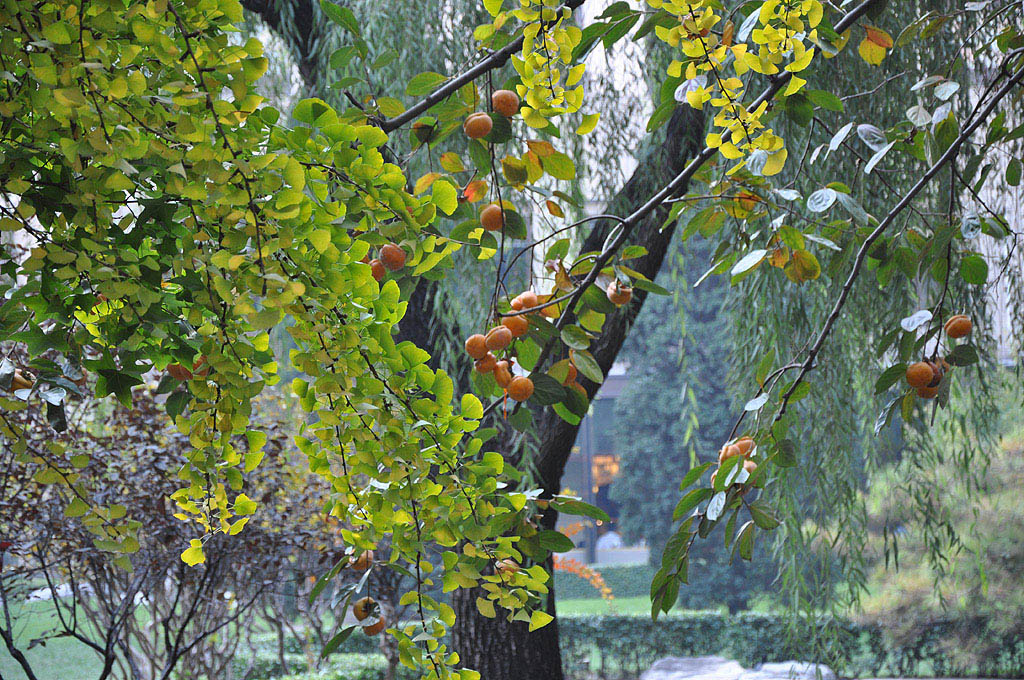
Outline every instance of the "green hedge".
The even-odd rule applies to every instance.
[[[565,671],[568,677],[635,678],[661,657],[719,655],[733,659],[749,668],[759,663],[792,659],[813,660],[810,642],[827,620],[805,621],[803,630],[791,631],[786,617],[774,614],[743,613],[731,616],[720,612],[690,612],[663,617],[653,623],[649,616],[611,615],[567,615],[558,619]],[[963,622],[937,622],[911,643],[898,643],[878,628],[833,621],[828,652],[841,675],[848,677],[1019,677],[1024,666],[1024,630],[997,632],[988,629],[985,620],[973,621],[978,637],[994,643],[998,653],[985,655],[980,663],[965,662],[956,633],[963,630]],[[319,673],[289,676],[289,680],[381,680],[386,664],[369,641],[353,635],[343,646],[343,654],[332,655],[327,668]],[[252,672],[242,680],[263,680],[279,677],[282,672],[273,638],[264,638]],[[292,672],[304,671],[308,667],[297,640],[286,643],[286,659]],[[399,679],[410,680],[418,676],[399,666]],[[235,676],[241,678],[248,661],[240,658]]]
[[[597,569],[611,590],[614,596],[619,598],[648,596],[656,569],[648,565],[631,565],[629,566],[601,567]],[[556,571],[554,577],[554,588],[558,599],[584,599],[601,598],[600,592],[588,582],[577,575]]]
[[[793,659],[812,660],[811,641],[817,632],[810,627],[824,628],[825,620],[806,622],[803,630],[791,631],[785,617],[773,614],[746,613],[731,615],[714,612],[692,612],[660,618],[658,622],[652,622],[649,616],[559,616],[559,628],[565,671],[571,677],[584,677],[588,668],[602,678],[636,677],[661,657],[719,655],[734,659],[747,668],[760,663]],[[1024,630],[998,635],[1000,653],[987,657],[980,663],[965,663],[957,651],[953,631],[958,628],[951,622],[938,622],[912,643],[898,644],[879,628],[832,621],[833,633],[829,638],[829,655],[842,661],[837,670],[845,677],[1020,677],[1024,664]],[[985,622],[978,621],[978,635],[985,637]]]

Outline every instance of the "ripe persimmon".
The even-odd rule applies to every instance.
[[[743,462],[743,467],[749,474],[753,474],[757,468],[757,464],[753,461],[748,459]]]
[[[499,351],[507,347],[511,342],[513,338],[512,330],[502,324],[491,329],[487,334],[485,340],[487,348],[491,351]]]
[[[523,336],[529,331],[529,321],[523,316],[519,315],[503,317],[502,325],[511,331],[513,337],[516,338]]]
[[[499,387],[503,389],[507,388],[510,384],[512,380],[512,376],[508,361],[503,360],[501,361],[497,361],[493,371],[494,378]]]
[[[910,365],[907,369],[905,375],[907,383],[912,387],[916,388],[920,388],[928,386],[934,378],[934,373],[931,366],[928,362],[921,361]]]
[[[621,306],[629,303],[632,297],[632,288],[621,284],[617,279],[609,283],[606,292],[608,299],[617,306]]]
[[[493,203],[486,206],[481,210],[480,217],[481,226],[488,231],[500,231],[504,225],[504,215],[502,207],[497,204]]]
[[[480,359],[484,357],[488,351],[485,337],[481,334],[475,334],[468,337],[465,342],[465,349],[468,355],[474,359]]]
[[[492,353],[488,352],[485,356],[477,360],[474,367],[476,371],[483,374],[493,371],[495,368],[497,363],[497,359]]]
[[[30,389],[34,384],[34,379],[29,374],[25,373],[20,369],[16,369],[12,377],[10,388],[13,391],[23,389]]]
[[[372,276],[378,283],[383,280],[386,274],[386,269],[384,263],[379,259],[375,258],[369,262],[371,269]]]
[[[969,317],[962,315],[955,315],[949,318],[944,325],[944,329],[949,337],[955,339],[961,338],[969,335],[972,329],[972,323]]]
[[[533,394],[534,388],[534,384],[530,378],[523,376],[518,376],[513,378],[507,389],[508,395],[516,401],[521,402],[526,401]]]
[[[519,110],[520,100],[517,94],[510,90],[501,89],[494,92],[491,99],[492,108],[503,115],[510,118],[516,114]]]
[[[369,636],[377,635],[387,627],[387,621],[382,617],[376,622],[368,626],[364,626],[362,629],[363,633]]]
[[[933,377],[927,387],[935,387],[939,385],[944,375],[944,371],[942,367],[938,362],[932,361],[925,362],[929,365],[933,373]]]
[[[712,473],[710,480],[710,484],[713,488],[714,487],[717,476],[718,471],[717,470]]]
[[[374,558],[374,552],[371,550],[367,550],[356,556],[351,557],[349,560],[349,567],[357,571],[366,571],[372,565]]]
[[[518,298],[522,303],[524,309],[527,309],[535,307],[539,304],[538,295],[532,290],[528,290],[521,293]]]
[[[742,455],[740,447],[734,444],[722,446],[719,457],[719,465],[723,464],[729,458]]]
[[[369,617],[377,602],[371,597],[364,597],[354,602],[352,609],[354,617],[360,621],[364,620]]]
[[[479,139],[489,134],[493,126],[493,122],[491,118],[487,113],[477,112],[468,116],[463,125],[464,132],[470,139]]]
[[[749,457],[753,449],[755,444],[752,438],[748,436],[744,436],[739,439],[733,444],[738,447],[741,455],[745,457]]]
[[[938,391],[938,387],[926,386],[917,388],[917,394],[919,398],[926,399],[932,399],[937,395]]]
[[[400,270],[405,265],[406,259],[406,252],[400,247],[393,243],[389,243],[381,247],[380,258],[386,268],[392,271]]]
[[[523,310],[525,306],[521,298],[517,296],[518,297],[511,299],[510,306],[513,311],[518,311]]]
[[[578,371],[576,367],[570,362],[568,366],[568,371],[565,380],[563,381],[563,385],[568,386],[573,383],[575,383],[578,375]]]

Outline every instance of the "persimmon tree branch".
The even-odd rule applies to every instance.
[[[405,124],[410,122],[455,92],[464,85],[505,64],[511,56],[522,49],[524,38],[521,36],[504,47],[488,56],[473,67],[443,84],[398,116],[381,121],[379,127],[389,133]],[[582,5],[585,0],[568,0],[563,7],[573,10]]]
[[[830,313],[803,361],[796,378],[783,396],[781,406],[774,420],[779,420],[784,414],[792,395],[814,365],[814,360],[824,345],[846,303],[860,273],[870,248],[892,224],[899,215],[945,166],[954,161],[963,145],[988,117],[996,107],[1024,78],[1024,67],[1011,75],[1001,68],[1001,74],[1009,75],[1008,79],[954,141],[942,156],[937,160],[869,235],[859,249],[852,268]]]
[[[700,168],[718,152],[717,148],[705,147],[671,182],[619,223],[617,236],[602,251],[585,279],[569,298],[568,303],[555,324],[556,330],[561,330],[569,320],[576,305],[588,287],[594,283],[603,269],[623,245],[637,225],[659,206],[670,200],[685,187]],[[789,83],[792,77],[792,72],[784,72],[772,78],[771,83],[747,108],[753,109],[770,100]],[[875,4],[876,0],[866,0],[843,16],[834,28],[840,34],[849,28]],[[556,341],[550,340],[544,347],[535,365],[540,369],[553,350]],[[723,137],[723,141],[728,141],[731,137],[731,133],[726,133]]]

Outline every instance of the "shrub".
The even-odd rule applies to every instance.
[[[816,632],[810,626],[824,627],[825,619],[798,625],[798,630],[792,631],[785,615],[746,613],[731,616],[716,612],[692,612],[662,618],[653,623],[647,615],[559,616],[559,627],[565,668],[569,677],[585,677],[588,668],[600,677],[636,677],[658,659],[668,656],[719,655],[734,659],[748,668],[759,663],[795,659],[812,660],[809,642]],[[897,641],[877,626],[833,621],[837,632],[831,651],[833,657],[840,660],[838,670],[851,677],[949,677],[956,676],[1017,677],[1024,666],[1024,631],[991,634],[1002,636],[997,647],[1003,651],[975,665],[950,652],[949,642],[955,627],[951,622],[936,623],[913,641]],[[986,630],[987,623],[978,621],[979,630]]]

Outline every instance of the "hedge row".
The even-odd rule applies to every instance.
[[[825,626],[826,620],[806,621],[793,631],[786,617],[774,614],[743,613],[731,616],[717,612],[692,612],[662,618],[656,623],[647,616],[576,616],[558,617],[565,672],[571,677],[585,677],[588,669],[603,678],[636,677],[661,657],[718,655],[734,659],[747,668],[763,662],[813,659],[812,642]],[[984,630],[985,622],[979,621],[978,637],[998,642],[990,646],[1001,651],[972,661],[957,648],[954,632],[958,626],[950,622],[937,622],[911,643],[898,643],[877,627],[832,620],[826,640],[828,656],[841,660],[838,670],[847,677],[1020,677],[1024,666],[1024,630],[1002,633]]]
[[[748,668],[763,662],[813,659],[811,643],[826,621],[805,621],[802,630],[791,630],[787,618],[772,614],[745,613],[731,616],[717,612],[691,612],[664,617],[653,623],[648,616],[613,615],[560,616],[558,620],[565,672],[569,678],[636,678],[661,657],[718,655],[734,659]],[[977,634],[999,652],[982,655],[980,662],[970,662],[958,646],[954,623],[936,623],[911,643],[897,643],[878,628],[842,622],[832,622],[827,654],[843,661],[838,670],[846,677],[1020,677],[1024,664],[1024,630],[1001,632],[986,630],[984,621],[978,621]],[[376,652],[373,641],[354,636],[345,643],[344,654],[333,655],[327,668],[318,675],[288,676],[292,680],[378,680],[384,677],[385,659]],[[283,674],[272,638],[267,638],[246,680],[266,680]],[[286,644],[288,670],[301,672],[308,668],[296,641]],[[248,660],[240,660],[235,677],[241,677]],[[398,679],[416,677],[400,666]]]
[[[646,565],[614,566],[602,566],[597,569],[616,598],[648,596],[650,591],[650,585],[657,570],[653,567]],[[585,580],[574,574],[558,571],[554,572],[554,590],[559,600],[572,599],[586,599],[601,598],[600,592]]]

